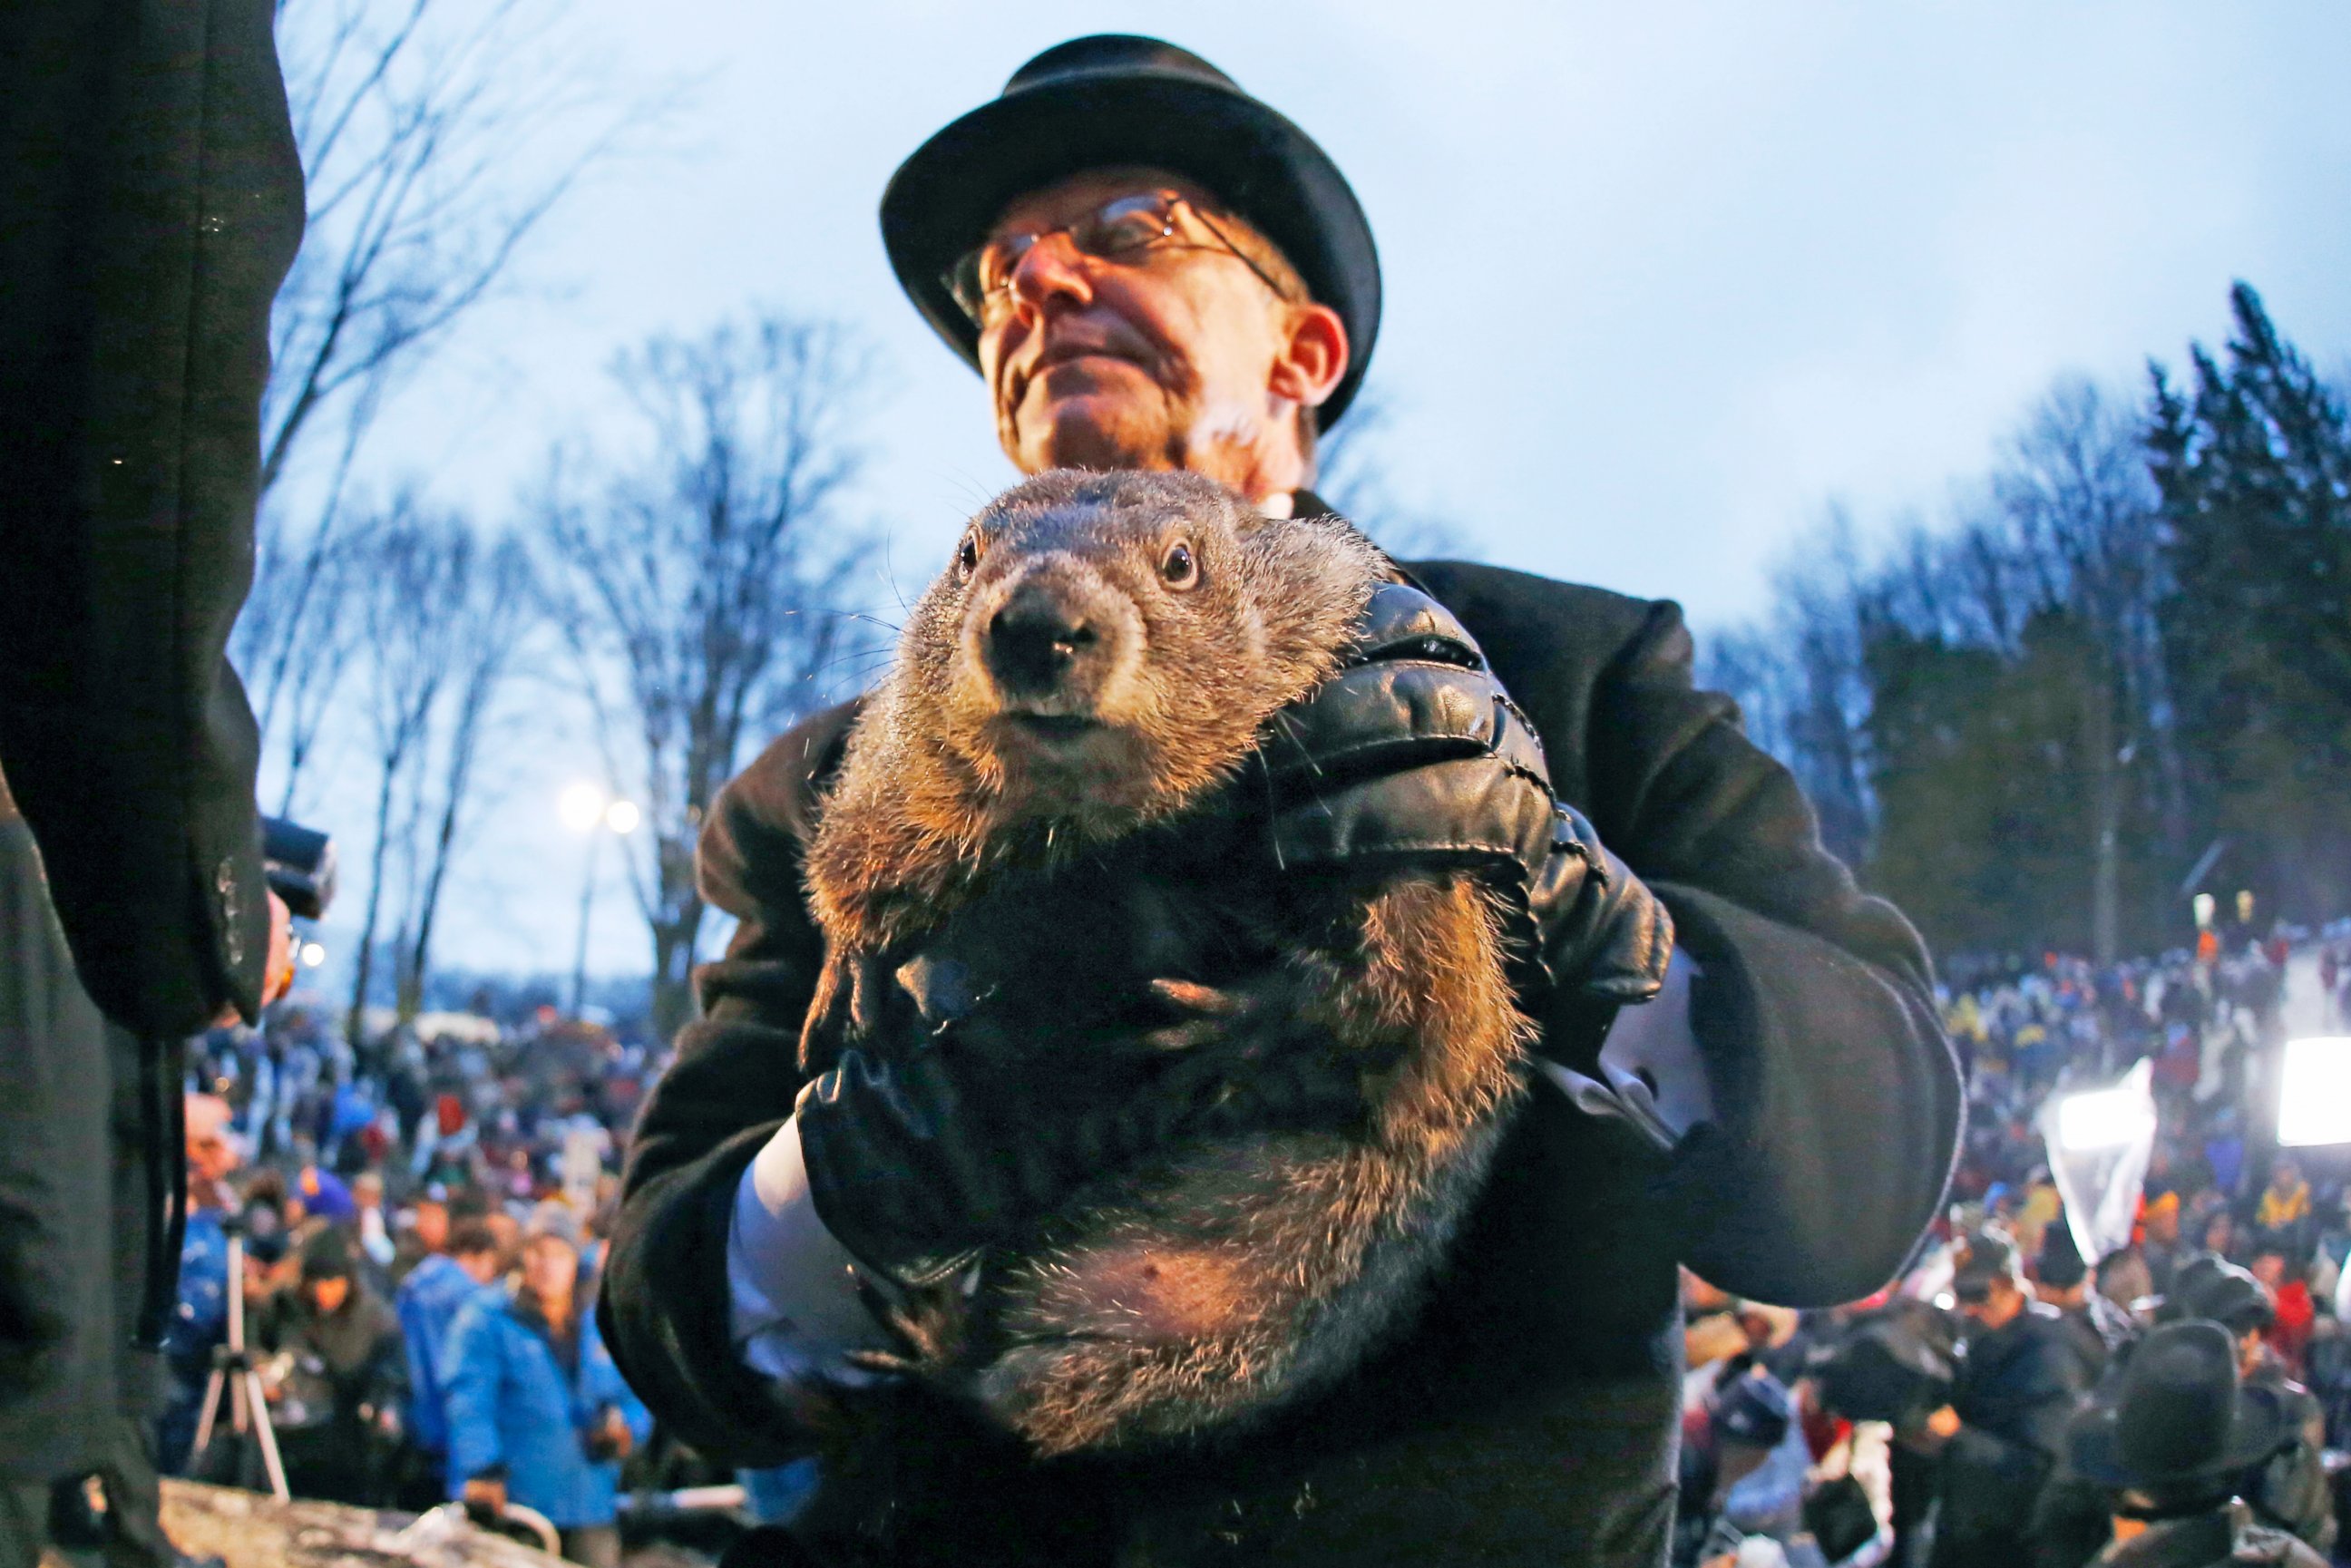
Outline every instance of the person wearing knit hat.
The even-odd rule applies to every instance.
[[[391,1308],[366,1282],[355,1242],[342,1228],[329,1226],[312,1235],[301,1247],[298,1285],[274,1297],[258,1322],[256,1338],[264,1350],[282,1357],[287,1370],[270,1397],[289,1488],[299,1497],[371,1505],[381,1462],[401,1437],[406,1367],[397,1319]]]

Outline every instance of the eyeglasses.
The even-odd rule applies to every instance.
[[[1242,250],[1199,207],[1182,197],[1165,192],[1119,196],[1057,228],[998,235],[965,255],[942,278],[959,306],[975,323],[987,328],[1009,308],[1012,279],[1021,260],[1039,244],[1055,235],[1066,235],[1076,252],[1095,259],[1124,264],[1155,248],[1221,251],[1244,264],[1278,298],[1290,299],[1290,294]],[[1178,207],[1187,210],[1217,243],[1207,245],[1185,239],[1176,218]]]

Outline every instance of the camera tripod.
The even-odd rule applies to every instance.
[[[281,1502],[291,1498],[260,1375],[246,1344],[245,1299],[245,1239],[241,1217],[224,1220],[227,1249],[226,1343],[214,1350],[188,1468],[193,1473],[218,1431],[224,1398],[228,1404],[230,1430],[238,1444],[251,1443],[257,1448],[272,1494]]]

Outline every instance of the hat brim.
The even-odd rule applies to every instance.
[[[1269,107],[1238,91],[1172,71],[1139,70],[1048,81],[1007,94],[956,120],[924,143],[894,173],[880,207],[883,241],[895,276],[924,318],[967,362],[978,368],[978,328],[955,301],[945,277],[1016,198],[1088,170],[1134,165],[1161,168],[1196,182],[1266,235],[1298,270],[1315,300],[1335,310],[1347,329],[1352,352],[1348,370],[1318,413],[1319,426],[1328,429],[1352,402],[1370,361],[1380,319],[1381,294],[1377,253],[1360,204],[1334,163],[1303,131]]]
[[[2265,1461],[2293,1438],[2292,1424],[2277,1403],[2256,1389],[2241,1389],[2227,1451],[2207,1463],[2164,1473],[2150,1473],[2132,1469],[2120,1448],[2119,1411],[2116,1405],[2100,1403],[2084,1415],[2073,1427],[2068,1442],[2073,1466],[2078,1474],[2100,1485],[2118,1490],[2167,1488],[2203,1481],[2216,1481]]]

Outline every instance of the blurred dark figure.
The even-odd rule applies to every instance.
[[[330,1228],[309,1239],[302,1252],[300,1285],[276,1299],[259,1338],[283,1369],[270,1399],[290,1489],[297,1496],[364,1505],[375,1504],[386,1459],[402,1437],[401,1411],[405,1381],[399,1322],[391,1309],[366,1283],[348,1237]]]
[[[2088,1385],[2080,1354],[2058,1312],[2033,1301],[2021,1270],[2013,1243],[2004,1232],[1988,1228],[1970,1235],[1958,1256],[1952,1291],[1969,1325],[1951,1402],[1899,1436],[1906,1446],[1936,1458],[1938,1511],[1930,1568],[2013,1568],[2032,1561],[2031,1525],[2036,1502],[2063,1449],[2065,1428]]]
[[[2085,1385],[2095,1385],[2105,1375],[2110,1364],[2126,1351],[2137,1330],[2130,1317],[2098,1291],[2088,1266],[2082,1258],[2068,1224],[2062,1218],[2045,1229],[2036,1269],[2038,1300],[2056,1311],[2083,1364]]]
[[[301,179],[275,57],[269,0],[10,0],[0,10],[0,1568],[32,1563],[47,1544],[96,1546],[118,1563],[171,1561],[157,1519],[151,1423],[179,1245],[181,1042],[232,1009],[250,1019],[262,1007],[274,942],[253,793],[258,738],[225,646],[249,580],[270,305],[301,232]],[[48,1484],[103,1506],[95,1539],[66,1540],[30,1498]]]
[[[2114,1540],[2095,1560],[2099,1568],[2217,1568],[2234,1563],[2271,1563],[2291,1568],[2325,1568],[2326,1558],[2293,1535],[2262,1525],[2234,1490],[2239,1478],[2292,1438],[2292,1423],[2265,1390],[2241,1386],[2236,1353],[2225,1330],[2206,1321],[2161,1324],[2139,1346],[2114,1387],[2081,1414],[2066,1436],[2074,1470],[2111,1490],[2116,1497]]]

